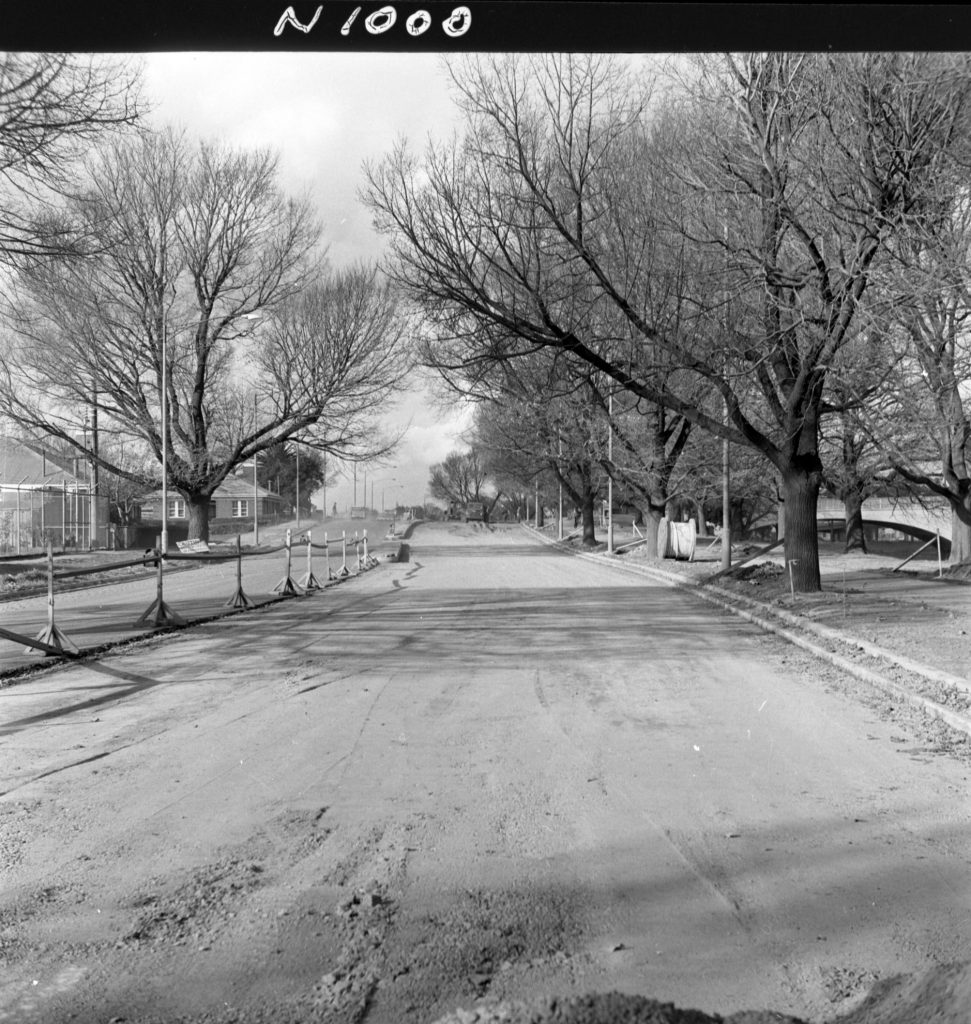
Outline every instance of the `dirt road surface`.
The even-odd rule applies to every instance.
[[[968,764],[958,753],[942,753],[856,699],[831,668],[686,593],[551,551],[514,529],[493,531],[478,524],[429,524],[414,531],[408,563],[384,565],[349,585],[136,645],[122,654],[60,667],[0,691],[0,1022],[113,1022],[425,1024],[460,1007],[597,991],[640,994],[720,1014],[758,1007],[819,1021],[851,1008],[875,980],[966,957],[971,944]]]

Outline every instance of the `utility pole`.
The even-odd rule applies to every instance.
[[[253,488],[254,508],[253,512],[254,516],[254,547],[258,546],[259,540],[258,499],[257,464],[257,454],[254,450],[253,459]],[[257,395],[254,391],[254,430],[256,429],[258,412],[257,409]]]
[[[99,469],[97,460],[99,451],[97,400],[98,392],[96,385],[93,389],[91,409],[92,413],[92,457],[89,462],[91,468],[90,479],[91,492],[90,497],[90,517],[89,548],[93,549],[98,546],[97,526],[98,516]]]
[[[163,307],[162,315],[161,376],[160,403],[162,462],[162,506],[161,529],[161,554],[166,555],[168,548],[168,494],[167,437],[168,431],[167,412],[167,312]]]
[[[726,437],[723,441],[722,462],[723,487],[722,500],[722,543],[721,566],[723,570],[731,568],[731,535],[730,512],[730,445]],[[729,422],[728,404],[726,399],[724,409],[725,423],[727,427]]]
[[[612,391],[608,398],[608,459],[611,469],[608,479],[608,511],[607,534],[607,554],[613,554],[613,481],[612,472],[613,468],[612,453],[612,439],[613,435],[612,414],[613,397]]]
[[[559,488],[558,493],[558,540],[563,541],[563,498],[562,469],[562,438],[558,427],[557,433],[558,441],[558,459],[557,472]]]

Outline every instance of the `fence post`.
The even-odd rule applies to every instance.
[[[162,543],[161,537],[158,537],[155,551],[157,571],[157,592],[156,599],[136,621],[135,626],[150,623],[156,627],[172,625],[184,625],[186,621],[163,600],[163,570],[164,554],[161,549]]]
[[[236,542],[236,589],[233,595],[226,603],[223,607],[240,608],[250,608],[255,606],[245,593],[242,586],[241,549],[241,536],[237,533]]]
[[[47,626],[39,632],[35,639],[68,654],[79,654],[79,649],[56,625],[54,619],[54,579],[53,546],[52,542],[48,540],[47,551],[48,575],[48,615]],[[24,653],[32,653],[35,648],[27,647]],[[51,652],[45,652],[45,657],[51,656]]]
[[[325,530],[324,537],[324,541],[326,565],[326,577],[328,581],[334,580],[338,578],[336,574],[331,571],[328,535]]]
[[[307,561],[306,572],[299,582],[299,585],[304,587],[308,591],[321,589],[321,585],[313,574],[312,565],[312,530],[308,530],[306,535],[307,539]]]
[[[291,576],[291,530],[287,528],[285,541],[286,553],[286,575],[272,590],[286,596],[299,596],[299,592]]]
[[[342,563],[337,575],[340,578],[344,578],[350,575],[350,572],[346,565],[347,557],[347,544],[346,531],[342,530]]]

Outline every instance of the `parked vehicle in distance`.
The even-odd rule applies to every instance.
[[[464,522],[477,521],[484,522],[485,518],[485,511],[483,503],[471,502],[465,505],[463,516]]]

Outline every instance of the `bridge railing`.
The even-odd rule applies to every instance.
[[[929,497],[919,502],[910,498],[877,497],[879,498],[867,498],[863,503],[863,511],[913,512],[936,514],[949,511],[948,503],[943,498]],[[845,504],[838,499],[819,499],[817,503],[817,515],[821,517],[842,518],[845,514]]]

